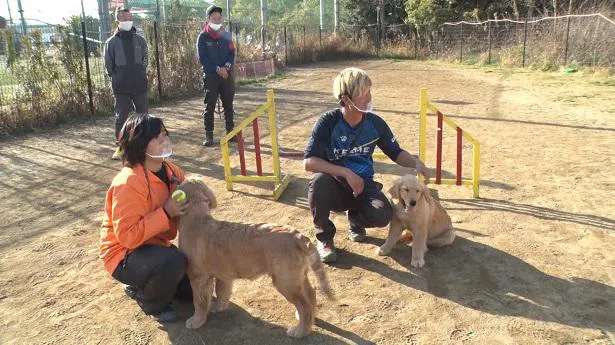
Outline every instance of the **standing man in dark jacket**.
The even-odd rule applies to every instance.
[[[146,71],[148,60],[148,51],[147,44],[144,38],[136,34],[136,29],[133,25],[131,13],[129,9],[121,7],[116,10],[116,19],[118,27],[114,35],[107,40],[104,47],[105,65],[108,74],[111,78],[114,101],[114,109],[116,117],[115,124],[115,132],[116,144],[119,139],[119,134],[133,105],[136,112],[144,114],[148,112],[148,100],[147,89],[148,85]],[[118,145],[112,158],[117,160],[121,159],[121,152]]]
[[[205,140],[202,145],[209,147],[214,144],[213,136],[214,124],[214,110],[219,94],[221,99],[224,110],[225,125],[227,133],[233,130],[234,126],[233,117],[233,101],[235,93],[235,86],[231,68],[235,58],[235,46],[232,40],[230,32],[226,32],[222,25],[222,8],[212,5],[206,9],[207,21],[205,27],[198,37],[197,42],[198,57],[203,69],[203,77],[205,96],[205,109],[203,113],[205,130]]]

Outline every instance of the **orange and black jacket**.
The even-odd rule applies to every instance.
[[[103,261],[106,270],[111,274],[129,252],[145,244],[159,245],[168,247],[177,234],[178,226],[177,220],[169,218],[163,208],[164,204],[175,189],[185,179],[185,174],[174,164],[164,162],[163,166],[169,178],[169,186],[150,171],[146,171],[141,164],[133,167],[124,167],[115,177],[106,195],[105,207],[100,237],[100,257]]]

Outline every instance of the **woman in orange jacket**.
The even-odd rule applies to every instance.
[[[175,295],[181,298],[191,300],[192,294],[189,281],[185,274],[186,258],[170,241],[176,237],[178,226],[177,217],[182,215],[189,202],[179,203],[169,196],[185,178],[183,171],[175,165],[166,161],[172,152],[171,143],[166,129],[161,119],[150,115],[134,115],[127,120],[120,134],[119,140],[124,166],[116,176],[106,194],[105,211],[101,232],[100,245],[100,256],[104,263],[105,269],[117,280],[127,285],[125,291],[130,297],[134,298],[146,314],[153,315],[161,322],[172,322],[177,320],[177,315],[170,304]]]

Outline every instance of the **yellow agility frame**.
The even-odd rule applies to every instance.
[[[224,172],[227,190],[233,191],[233,182],[274,182],[273,200],[278,200],[288,185],[290,178],[289,174],[282,177],[279,158],[278,137],[276,118],[275,96],[273,90],[267,90],[267,103],[260,106],[230,132],[226,136],[221,139],[220,144],[224,166]],[[271,147],[273,163],[273,176],[264,176],[250,175],[246,176],[240,175],[232,175],[230,163],[229,141],[241,131],[251,124],[257,118],[265,114],[265,112],[268,116],[269,130],[271,138]],[[254,139],[259,141],[259,138]]]
[[[440,110],[428,101],[427,88],[420,88],[420,119],[419,142],[419,159],[424,162],[426,161],[426,142],[427,116],[428,110],[437,114]],[[480,143],[471,135],[462,129],[462,135],[465,140],[471,143],[473,148],[472,167],[472,179],[461,179],[462,185],[473,185],[473,197],[478,199],[480,186]],[[455,130],[460,127],[451,119],[443,114],[443,123],[445,123],[450,127]],[[449,185],[457,185],[457,179],[441,179],[440,184]],[[384,160],[389,158],[383,153],[380,152],[372,154],[374,159]],[[431,178],[429,184],[435,184],[435,178]]]

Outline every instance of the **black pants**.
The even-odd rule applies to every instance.
[[[122,94],[114,94],[114,110],[116,118],[115,119],[115,136],[116,140],[119,140],[119,134],[123,126],[126,121],[131,109],[134,107],[136,113],[145,114],[148,112],[148,96],[146,91],[145,93],[132,95]]]
[[[229,74],[229,76],[226,80],[214,73],[206,75],[203,79],[205,96],[204,100],[205,108],[203,113],[205,130],[208,132],[214,131],[214,112],[219,95],[224,109],[225,128],[227,132],[231,131],[234,127],[233,115],[234,117],[233,103],[235,92],[235,86],[233,77]]]
[[[192,300],[192,292],[189,280],[185,274],[187,259],[175,246],[167,247],[155,245],[143,245],[132,252],[121,262],[112,274],[113,278],[138,290],[135,297],[137,302],[146,314],[156,314],[164,310],[170,303],[174,297],[184,300]]]
[[[329,219],[331,211],[339,212],[348,210],[348,215],[350,230],[357,233],[365,233],[365,228],[386,226],[391,220],[393,210],[386,196],[381,191],[383,185],[372,180],[364,180],[364,191],[355,199],[350,186],[344,178],[322,173],[316,173],[309,185],[308,198],[313,219],[316,230],[316,237],[321,242],[328,243],[332,242],[336,231],[335,226]]]

